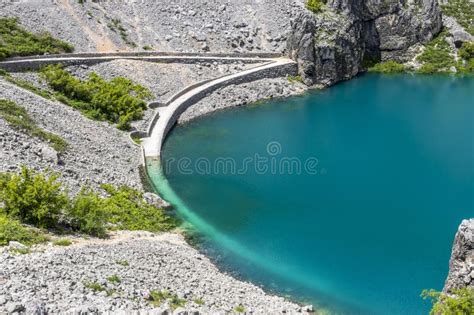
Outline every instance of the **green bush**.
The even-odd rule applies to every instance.
[[[312,12],[315,13],[321,12],[323,7],[323,2],[320,0],[308,0],[306,4],[306,8]]]
[[[83,188],[73,201],[71,202],[66,212],[66,216],[69,220],[69,223],[72,228],[77,231],[94,236],[100,237],[104,237],[106,233],[107,214],[103,208],[103,199],[89,189]]]
[[[46,131],[37,126],[35,121],[31,118],[24,108],[16,104],[15,102],[3,99],[0,99],[0,115],[11,127],[28,135],[39,138],[47,142],[51,143],[51,146],[58,152],[63,152],[68,148],[68,143],[64,139],[57,135]]]
[[[61,185],[56,180],[58,176],[54,175],[46,177],[42,174],[29,169],[23,166],[20,174],[11,174],[3,178],[0,182],[0,199],[4,202],[3,212],[10,217],[18,219],[23,222],[34,225],[41,228],[56,228],[62,211],[66,205],[68,201],[67,195],[60,189]]]
[[[126,186],[117,188],[111,185],[102,185],[103,189],[109,195],[104,197],[86,187],[82,189],[76,197],[72,199],[68,198],[67,194],[61,190],[61,186],[56,180],[56,175],[46,176],[23,167],[20,174],[0,173],[0,198],[5,206],[0,209],[0,213],[14,219],[43,228],[55,228],[68,227],[75,231],[99,237],[106,236],[107,228],[126,230],[145,230],[153,232],[167,231],[174,228],[177,224],[176,220],[168,215],[163,209],[159,209],[146,203],[141,192]]]
[[[168,231],[174,228],[177,224],[176,220],[166,214],[163,209],[159,209],[146,203],[143,198],[143,194],[137,190],[124,186],[117,188],[111,185],[102,185],[102,187],[110,196],[103,199],[103,206],[108,217],[108,221],[116,226],[115,229],[128,230],[145,230],[153,232]]]
[[[73,46],[63,41],[53,38],[50,34],[46,33],[34,34],[27,31],[18,25],[18,18],[0,18],[0,60],[8,57],[17,56],[23,56],[43,54],[48,53],[52,54],[63,53],[68,53],[74,50]]]
[[[111,80],[107,81],[100,77],[95,73],[91,73],[87,81],[82,81],[70,74],[59,65],[49,65],[41,70],[42,77],[48,82],[49,86],[60,94],[56,98],[62,102],[80,110],[87,116],[92,119],[101,120],[106,120],[113,123],[117,123],[119,129],[126,130],[130,128],[130,122],[141,118],[146,107],[145,100],[151,97],[150,91],[141,85],[135,84],[130,80],[122,77],[118,77]]]
[[[10,219],[5,214],[0,214],[0,246],[5,246],[11,241],[16,241],[28,246],[31,245],[47,241],[47,237],[46,237],[41,233],[30,228],[24,227],[18,220]]]
[[[474,314],[474,288],[465,288],[453,290],[453,295],[452,296],[433,290],[423,290],[422,295],[423,299],[430,299],[433,304],[433,307],[429,315],[436,315],[440,314],[445,315],[451,315]]]
[[[386,61],[388,62],[383,62],[375,64],[373,67],[369,68],[369,72],[390,73],[400,73],[405,71],[405,66],[402,64],[398,63],[394,61]]]

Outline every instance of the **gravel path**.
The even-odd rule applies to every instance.
[[[57,314],[61,313],[82,314],[129,312],[135,311],[163,313],[171,307],[167,302],[155,308],[147,300],[150,290],[167,291],[185,300],[188,313],[215,314],[233,313],[238,304],[244,306],[246,312],[258,314],[299,313],[302,308],[279,297],[267,295],[259,288],[251,284],[239,281],[220,272],[208,258],[186,244],[183,237],[177,234],[153,234],[145,232],[118,232],[109,240],[97,240],[81,241],[69,247],[47,246],[43,245],[26,255],[11,254],[7,247],[0,254],[0,313],[7,312],[24,311],[28,314]],[[83,284],[93,282],[101,285],[105,291],[95,292]],[[106,278],[117,275],[121,283],[114,283]],[[182,309],[176,309],[175,314],[185,314]],[[196,304],[196,299],[201,299],[204,305]]]

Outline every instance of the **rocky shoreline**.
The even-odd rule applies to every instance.
[[[219,271],[209,259],[187,244],[182,235],[169,233],[155,234],[144,232],[116,232],[108,240],[94,239],[75,239],[73,245],[66,247],[53,246],[52,244],[36,246],[30,254],[22,255],[14,254],[11,249],[22,245],[13,244],[0,250],[0,313],[53,314],[93,314],[114,313],[179,314],[220,314],[237,313],[235,308],[240,307],[246,312],[255,314],[306,313],[312,307],[301,307],[280,297],[269,295],[255,285],[237,280]],[[153,290],[159,292],[165,291],[183,300],[177,307],[172,300],[167,300],[157,307],[149,301]]]

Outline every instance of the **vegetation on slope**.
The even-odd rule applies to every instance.
[[[453,68],[457,74],[474,73],[474,43],[470,42],[466,42],[457,52],[457,61],[456,58],[456,52],[446,40],[447,35],[447,31],[445,29],[430,42],[426,45],[424,51],[415,58],[421,64],[420,68],[415,70],[408,68],[404,65],[393,61],[378,63],[369,68],[369,71],[373,72],[390,73],[398,73],[408,71],[412,71],[423,74],[444,73],[453,73]]]
[[[125,186],[117,188],[110,185],[103,185],[104,192],[102,195],[85,186],[75,198],[70,198],[57,179],[57,175],[51,175],[42,173],[23,167],[20,173],[0,173],[0,224],[0,245],[4,245],[12,240],[33,244],[46,239],[39,234],[20,224],[28,224],[38,228],[65,231],[70,230],[104,238],[109,230],[146,230],[155,232],[172,230],[176,225],[176,221],[164,211],[146,203],[141,192]]]
[[[64,139],[57,135],[44,130],[38,126],[34,120],[29,115],[24,108],[9,100],[0,99],[0,117],[4,119],[11,127],[30,136],[38,138],[47,142],[58,152],[63,152],[68,148],[68,143]]]
[[[87,117],[97,120],[105,120],[113,123],[117,123],[117,127],[122,130],[126,130],[130,129],[130,123],[141,118],[146,107],[145,100],[151,98],[151,92],[143,86],[133,83],[131,80],[121,77],[114,78],[108,82],[95,73],[91,73],[87,81],[82,81],[69,73],[60,65],[49,65],[41,70],[42,76],[53,90],[57,92],[56,99],[83,112]]]
[[[455,18],[460,25],[464,27],[464,29],[472,35],[474,35],[474,4],[469,0],[450,0],[441,6],[444,14]]]
[[[320,0],[308,0],[306,3],[306,8],[312,12],[314,13],[318,13],[322,11],[324,3]]]
[[[74,51],[74,47],[68,43],[54,38],[50,34],[46,33],[34,34],[27,31],[18,25],[18,19],[14,18],[0,18],[0,60],[14,56],[23,56],[44,54],[48,53],[51,54],[68,52],[67,53]]]
[[[463,288],[461,289],[453,290],[453,295],[451,296],[444,293],[438,292],[434,290],[424,290],[422,293],[422,297],[425,299],[429,299],[433,302],[433,307],[429,315],[439,315],[437,314],[449,315],[474,314],[474,288]]]
[[[386,61],[388,62],[384,62],[378,63],[373,66],[369,68],[369,72],[390,73],[400,73],[405,71],[405,66],[402,64],[398,63],[394,61]]]

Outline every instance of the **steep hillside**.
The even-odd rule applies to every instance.
[[[101,2],[57,0],[59,1],[32,1],[26,5],[22,2],[0,2],[0,16],[18,16],[22,25],[31,31],[43,30],[51,32],[54,36],[72,43],[78,51],[144,50],[151,49],[165,51],[183,51],[246,52],[251,51],[280,52],[284,50],[291,19],[294,13],[303,7],[303,0],[281,1],[276,3],[269,1],[229,1],[225,0],[209,1],[157,1],[149,0],[133,2],[125,1],[107,1]]]

